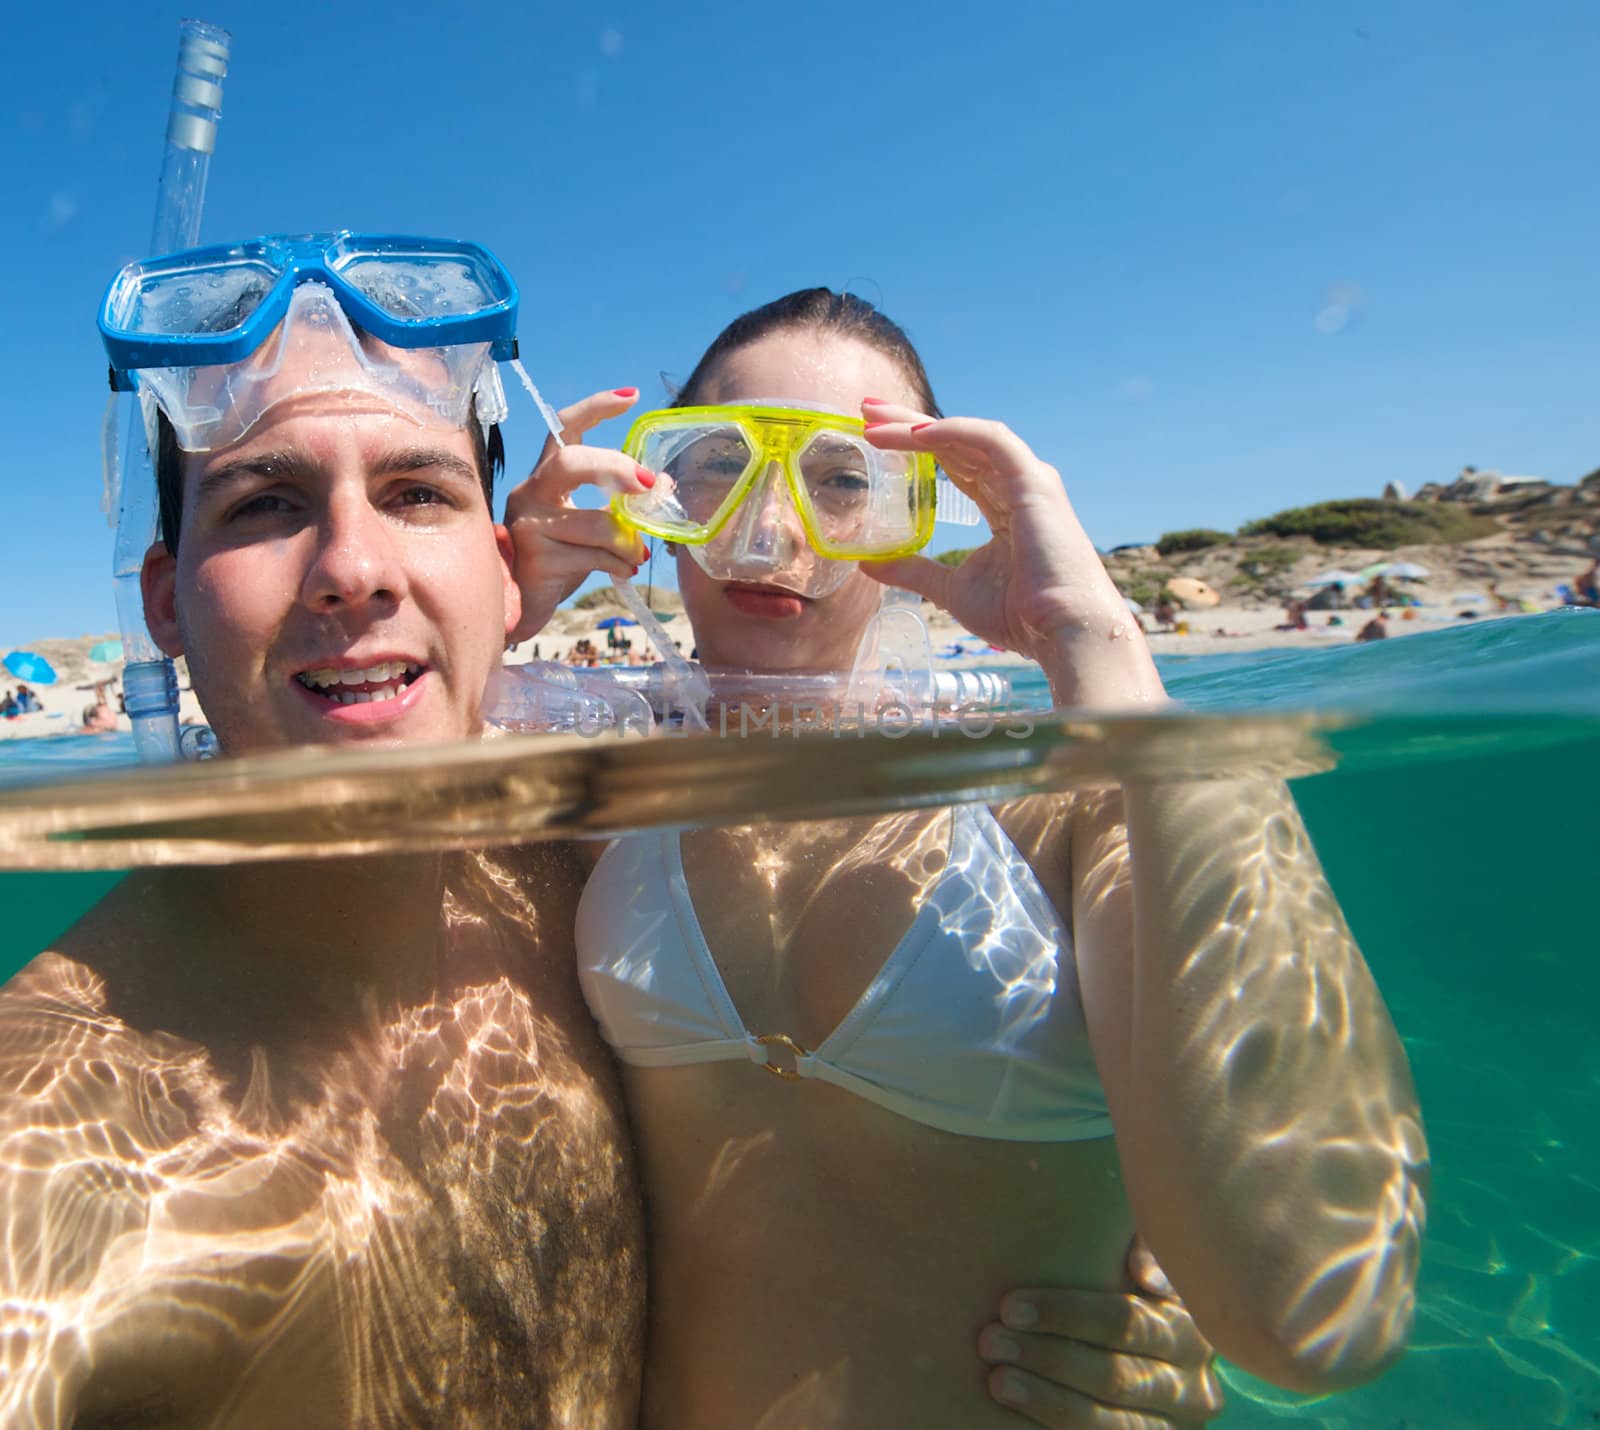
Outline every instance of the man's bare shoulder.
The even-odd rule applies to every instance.
[[[142,1072],[193,1066],[197,1051],[180,1040],[158,1033],[133,1031],[109,1010],[105,978],[88,965],[53,951],[38,955],[0,989],[0,1121],[3,1127],[26,1113],[25,1101],[49,1095],[62,1096],[77,1088],[85,1095],[104,1090],[90,1101],[100,1101],[123,1081],[121,1075],[135,1067]]]
[[[35,957],[0,988],[0,1019],[7,1023],[32,1011],[69,1018],[94,1018],[104,1007],[105,981],[83,964],[57,953],[47,951]]]
[[[39,955],[0,989],[0,1217],[8,1233],[0,1257],[0,1326],[6,1346],[0,1414],[48,1422],[66,1415],[90,1373],[84,1336],[65,1333],[98,1315],[108,1324],[124,1290],[136,1282],[139,1259],[161,1194],[160,1160],[205,1120],[204,1072],[193,1048],[167,1035],[136,1032],[108,1011],[106,981],[87,964],[54,951]]]

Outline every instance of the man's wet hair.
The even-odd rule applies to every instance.
[[[160,536],[169,553],[176,555],[181,527],[183,450],[179,447],[175,430],[165,414],[157,411],[156,475],[159,504]],[[490,513],[494,511],[493,487],[505,464],[504,440],[499,424],[491,424],[486,431],[475,413],[469,413],[465,426],[473,451],[473,459]]]
[[[729,324],[707,349],[678,394],[673,406],[696,406],[709,375],[726,356],[781,330],[810,330],[856,340],[888,357],[901,368],[922,411],[931,417],[942,417],[923,363],[906,332],[871,303],[855,295],[818,287],[793,292],[742,315]]]

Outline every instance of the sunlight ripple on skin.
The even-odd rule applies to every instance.
[[[1187,956],[1176,971],[1197,1013],[1183,1051],[1198,1084],[1213,1086],[1218,1106],[1280,1101],[1282,1113],[1226,1173],[1242,1189],[1266,1181],[1303,1190],[1279,1203],[1287,1216],[1297,1204],[1314,1207],[1319,1221],[1350,1226],[1350,1244],[1328,1250],[1319,1269],[1304,1285],[1274,1287],[1280,1335],[1299,1356],[1333,1370],[1348,1359],[1368,1364],[1391,1357],[1404,1344],[1414,1312],[1414,1297],[1394,1290],[1413,1282],[1424,1219],[1424,1139],[1413,1108],[1399,1110],[1357,1085],[1340,1091],[1340,1105],[1306,1107],[1305,1093],[1320,1055],[1334,1049],[1360,1054],[1352,1063],[1389,1075],[1401,1049],[1389,1037],[1381,1005],[1325,881],[1285,785],[1251,781],[1230,785],[1228,800],[1216,799],[1216,787],[1163,785],[1167,828],[1181,830],[1171,908],[1183,927]],[[1203,1129],[1175,1130],[1174,1156],[1202,1155]],[[1302,1123],[1343,1128],[1342,1135],[1313,1137],[1298,1131]],[[1237,882],[1217,881],[1212,865],[1235,870]],[[1393,1314],[1373,1319],[1370,1307],[1387,1302]],[[1267,1282],[1282,1273],[1262,1267]],[[1279,1033],[1298,1024],[1304,1034]]]
[[[607,1108],[526,990],[502,975],[372,1017],[366,1034],[322,1065],[321,1087],[290,1099],[273,1094],[265,1055],[253,1048],[242,1095],[200,1045],[122,1022],[105,980],[71,959],[47,953],[11,984],[0,1010],[0,1081],[13,1114],[0,1123],[6,1299],[0,1303],[0,1420],[9,1425],[68,1423],[106,1406],[141,1405],[164,1423],[329,1425],[422,1423],[470,1410],[472,1424],[580,1425],[619,1374],[595,1328],[604,1316],[627,1318],[636,1299],[637,1248],[617,1243],[614,1206],[634,1191],[604,1153]],[[451,888],[445,924],[478,925],[492,897],[526,898],[486,857],[475,856],[477,896]],[[325,1414],[306,1417],[306,1384],[320,1383]],[[563,1188],[560,1221],[546,1189]]]

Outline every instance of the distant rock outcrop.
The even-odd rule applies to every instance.
[[[1428,569],[1431,577],[1417,589],[1432,599],[1447,599],[1450,591],[1496,581],[1503,592],[1537,602],[1552,599],[1555,586],[1569,582],[1600,547],[1600,467],[1569,487],[1529,476],[1510,476],[1468,467],[1451,483],[1426,482],[1408,501],[1399,481],[1387,484],[1381,500],[1326,502],[1246,525],[1231,539],[1199,543],[1164,539],[1155,547],[1123,548],[1106,556],[1107,568],[1125,595],[1142,602],[1153,600],[1173,577],[1191,577],[1207,582],[1231,601],[1246,605],[1276,604],[1297,593],[1304,599],[1310,579],[1333,568],[1359,572],[1382,560],[1404,560]]]
[[[1468,465],[1452,483],[1445,485],[1435,482],[1426,483],[1418,489],[1415,499],[1421,501],[1448,501],[1474,503],[1490,503],[1531,492],[1557,489],[1554,484],[1543,478],[1529,475],[1508,475],[1493,471],[1483,471]],[[1386,487],[1384,496],[1389,499],[1389,491]]]

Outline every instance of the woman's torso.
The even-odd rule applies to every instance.
[[[661,866],[674,891],[648,888],[650,864],[615,848],[590,884],[578,928],[587,994],[615,1042],[631,1038],[604,984],[618,977],[659,992],[682,978],[696,930],[704,933],[702,977],[751,1034],[781,1033],[818,1060],[833,1053],[844,1079],[777,1077],[735,1047],[728,1060],[624,1068],[651,1216],[652,1308],[646,1399],[652,1423],[661,1425],[1006,1424],[1010,1418],[986,1400],[973,1340],[1007,1288],[1027,1284],[1118,1285],[1131,1224],[1097,1086],[1084,1083],[1087,1049],[1068,936],[1056,921],[1063,948],[1042,948],[1053,907],[1069,907],[1062,821],[1015,820],[1044,878],[1042,891],[1008,841],[985,837],[985,818],[945,812],[761,831],[710,831],[683,839],[681,870],[666,851]],[[979,1008],[977,1018],[941,1017],[933,999],[941,988]],[[861,1096],[861,1073],[896,1083],[882,1096]],[[785,1072],[796,1066],[788,1043],[761,1048]],[[1011,1045],[1015,1059],[983,1059],[971,1043]],[[964,1088],[938,1076],[945,1065],[963,1066]],[[968,1119],[990,1110],[986,1135],[971,1135]],[[898,1054],[916,1064],[897,1075],[889,1063]],[[1020,903],[1006,884],[1032,885]]]

